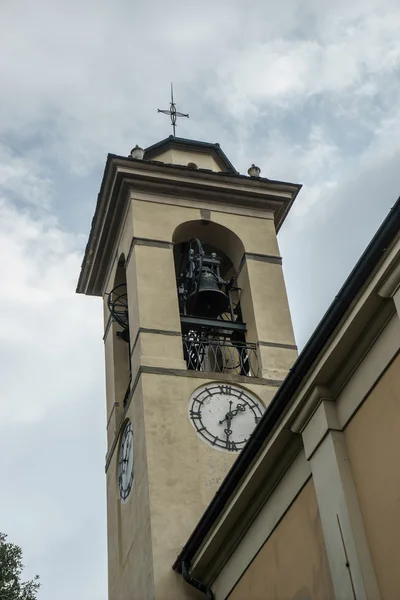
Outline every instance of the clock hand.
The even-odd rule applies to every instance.
[[[227,420],[227,428],[229,429],[231,424],[232,418],[232,416],[230,412],[228,412],[225,416],[225,418],[224,419],[219,421],[219,424],[223,424],[225,420],[226,422]],[[224,431],[226,431],[225,429]]]
[[[246,409],[246,405],[244,404],[239,404],[241,403],[237,404],[236,409],[232,411],[230,411],[230,413],[232,417],[237,415],[239,411],[240,412],[244,412]]]
[[[226,420],[228,421],[227,426],[229,430],[231,420],[233,415],[232,414],[231,407],[232,409],[232,401],[229,401],[229,410],[226,414],[224,419],[218,422],[221,424]]]
[[[228,447],[229,439],[230,435],[232,434],[232,430],[229,428],[229,424],[228,426],[225,430],[224,428],[224,432],[226,435],[226,443]]]
[[[229,439],[230,435],[232,434],[232,430],[230,429],[232,417],[232,411],[231,413],[232,405],[232,401],[230,401],[229,404],[229,410],[224,419],[225,420],[227,421],[227,425],[224,431],[226,435],[226,444],[228,447]]]
[[[246,405],[244,404],[239,403],[234,410],[231,410],[228,412],[223,420],[219,421],[219,424],[222,424],[224,421],[229,419],[231,422],[232,418],[232,417],[236,416],[239,412],[244,412],[246,409]]]

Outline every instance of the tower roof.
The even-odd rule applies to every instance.
[[[191,151],[195,153],[208,155],[213,158],[223,172],[234,174],[238,173],[218,143],[211,143],[200,141],[181,138],[170,135],[169,137],[154,144],[145,149],[144,160],[157,160],[157,157],[169,150],[183,150],[187,152]]]

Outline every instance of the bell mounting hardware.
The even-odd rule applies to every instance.
[[[221,260],[214,251],[209,256],[205,253],[201,241],[197,238],[193,238],[187,243],[183,253],[178,279],[178,295],[181,315],[187,315],[209,319],[219,319],[226,313],[230,315],[232,321],[234,321],[234,313],[231,292],[239,290],[234,285],[234,277],[228,281],[221,278]]]
[[[258,359],[255,345],[247,343],[245,338],[246,326],[242,319],[239,297],[240,290],[235,284],[235,278],[225,279],[221,275],[223,259],[214,252],[206,253],[199,238],[193,238],[183,246],[181,262],[177,279],[177,285],[184,350],[188,370],[204,370],[214,372],[227,372],[250,376],[258,376]]]
[[[125,342],[129,343],[129,329],[128,306],[128,299],[126,282],[116,286],[109,294],[107,300],[108,308],[113,318],[123,329],[121,332],[117,332],[117,336],[122,338]]]

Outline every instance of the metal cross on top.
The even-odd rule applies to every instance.
[[[158,109],[157,113],[161,113],[165,114],[170,115],[172,127],[173,127],[173,134],[175,137],[176,129],[176,123],[177,117],[185,117],[189,118],[189,114],[185,114],[177,111],[173,96],[173,85],[171,82],[171,96],[170,109],[168,110],[164,110]]]

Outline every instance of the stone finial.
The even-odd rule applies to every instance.
[[[137,145],[131,150],[130,155],[131,157],[135,159],[142,160],[144,155],[144,149]]]

